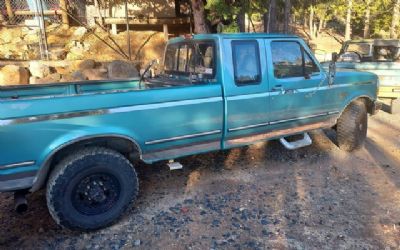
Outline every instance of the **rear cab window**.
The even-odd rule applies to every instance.
[[[166,49],[165,57],[164,62],[164,69],[165,73],[173,75],[179,75],[202,74],[206,78],[214,78],[216,71],[215,45],[214,41],[199,41],[193,40],[191,41],[185,41],[168,45]]]
[[[321,72],[317,65],[308,53],[309,52],[305,51],[301,44],[296,41],[271,41],[271,50],[273,66],[274,77],[278,79],[290,78],[295,77],[308,77],[313,74]]]
[[[232,53],[234,72],[234,78],[236,86],[242,86],[246,85],[259,84],[261,83],[261,75],[260,56],[260,52],[259,45],[257,40],[249,40],[244,41],[240,40],[241,41],[232,41]]]

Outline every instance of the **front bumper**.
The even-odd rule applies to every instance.
[[[400,98],[400,86],[380,86],[378,92],[378,97],[381,98],[388,98],[395,99]]]

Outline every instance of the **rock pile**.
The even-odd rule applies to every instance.
[[[87,60],[77,61],[66,63],[62,66],[51,66],[45,62],[41,61],[31,61],[27,67],[25,67],[14,65],[6,65],[0,69],[0,86],[4,86],[30,84],[45,84],[61,82],[73,82],[89,80],[125,79],[138,77],[139,75],[136,65],[128,61],[118,60],[106,63],[102,63],[89,59]]]

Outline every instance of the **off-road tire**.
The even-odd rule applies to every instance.
[[[139,184],[136,172],[133,166],[124,156],[117,152],[106,148],[96,147],[91,147],[73,153],[60,162],[51,173],[47,185],[47,191],[46,195],[48,208],[51,215],[58,224],[66,228],[73,230],[89,231],[99,229],[110,225],[124,213],[137,196],[139,187]],[[95,195],[101,193],[103,196],[88,196],[85,188],[83,197],[80,189],[83,184],[84,188],[94,185],[96,191],[100,190],[100,192],[94,192]],[[93,197],[100,197],[104,200],[96,200],[95,205],[86,203],[93,202]],[[97,182],[98,178],[109,178],[107,179],[101,179]],[[111,184],[107,186],[108,181]],[[79,203],[80,199],[84,201]],[[95,210],[98,206],[99,210]]]
[[[358,149],[362,147],[365,140],[367,134],[368,120],[368,116],[366,106],[364,102],[360,100],[358,100],[349,104],[338,119],[336,128],[338,145],[340,149],[350,152],[354,150]]]

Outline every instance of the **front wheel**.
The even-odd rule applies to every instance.
[[[347,151],[352,151],[361,148],[365,140],[367,134],[368,120],[368,116],[365,103],[361,100],[357,100],[349,104],[343,112],[339,118],[336,127],[338,145],[340,149]]]
[[[117,152],[109,149],[96,147],[84,149],[71,155],[59,163],[51,174],[47,186],[47,204],[51,215],[57,223],[64,227],[75,230],[93,230],[108,226],[114,222],[129,206],[136,197],[138,192],[138,180],[135,170],[129,161],[123,156]]]

